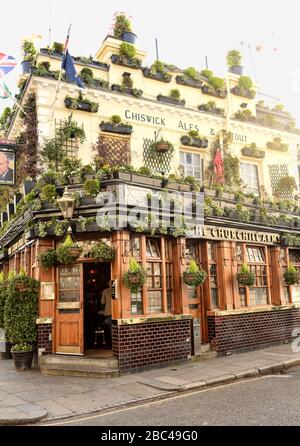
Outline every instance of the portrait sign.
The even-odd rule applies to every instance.
[[[10,150],[6,150],[6,149],[0,146],[0,185],[11,186],[15,185],[15,172],[16,168],[15,157],[15,152]]]

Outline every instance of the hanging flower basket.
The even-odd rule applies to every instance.
[[[139,265],[137,261],[136,260],[132,258],[130,261],[129,269],[124,275],[124,282],[127,288],[136,293],[140,290],[145,283],[147,278],[147,273],[143,267]]]
[[[237,274],[237,280],[240,286],[246,286],[250,287],[254,285],[256,280],[256,277],[254,273],[252,273],[247,265],[243,265],[241,269]]]
[[[156,152],[161,153],[166,153],[171,150],[173,149],[173,145],[168,141],[163,140],[161,139],[154,144],[154,148]]]
[[[285,273],[284,274],[284,280],[286,285],[293,285],[298,284],[300,277],[298,270],[292,265],[289,265]]]
[[[187,269],[183,274],[183,282],[187,285],[191,287],[196,288],[203,284],[205,280],[207,275],[206,271],[203,270],[198,267],[197,263],[193,260],[190,263],[189,267]]]
[[[115,248],[108,245],[108,244],[104,242],[100,242],[91,247],[91,256],[96,262],[109,261],[113,260],[113,259],[115,255]]]

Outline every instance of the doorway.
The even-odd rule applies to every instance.
[[[100,351],[107,351],[112,349],[112,343],[110,327],[106,322],[105,309],[105,305],[101,303],[101,299],[103,290],[108,287],[108,284],[111,278],[111,266],[109,262],[105,262],[103,263],[88,263],[84,264],[84,347],[85,353],[92,354],[96,354]]]

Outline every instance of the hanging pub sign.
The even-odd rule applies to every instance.
[[[16,178],[16,164],[15,151],[17,146],[6,140],[0,140],[0,185],[7,186],[14,186]]]

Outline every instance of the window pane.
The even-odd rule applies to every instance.
[[[250,305],[262,305],[267,304],[267,292],[266,288],[259,288],[251,287],[250,290]]]
[[[134,314],[143,314],[143,305],[142,298],[142,294],[140,291],[137,293],[131,293],[131,313]]]
[[[180,155],[180,163],[184,170],[184,174],[187,176],[194,176],[197,180],[201,180],[202,175],[201,174],[201,158],[199,154],[196,154],[188,152],[182,152],[181,150]]]
[[[243,181],[246,185],[246,192],[252,192],[258,195],[259,191],[258,170],[258,166],[254,164],[240,162],[240,169],[241,177]]]
[[[162,291],[148,291],[148,312],[151,313],[158,313],[162,312]]]

